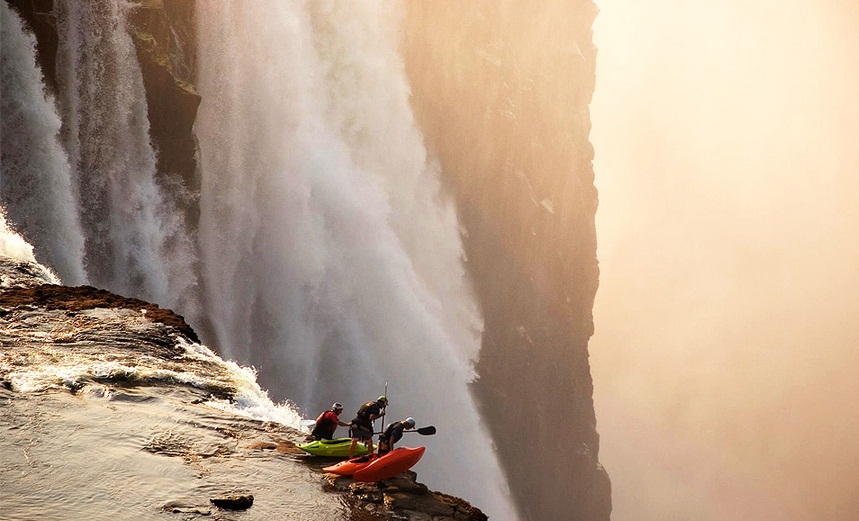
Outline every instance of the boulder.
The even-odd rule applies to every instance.
[[[234,510],[246,510],[252,506],[254,499],[253,495],[249,494],[227,494],[210,498],[210,502],[221,509]]]

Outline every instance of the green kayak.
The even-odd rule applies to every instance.
[[[351,444],[351,438],[337,438],[332,440],[319,440],[297,446],[301,449],[313,455],[331,457],[349,457],[349,448]],[[355,445],[354,456],[360,456],[368,453],[368,448],[364,443],[360,442]]]

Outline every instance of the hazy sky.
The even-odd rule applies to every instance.
[[[613,480],[614,521],[859,520],[859,213],[859,3],[850,1],[604,0],[594,26],[598,51],[596,92],[592,106],[596,183],[601,195],[597,223],[601,280],[595,308],[596,333],[590,345],[602,459]]]

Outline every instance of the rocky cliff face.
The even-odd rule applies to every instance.
[[[158,171],[162,176],[173,177],[179,174],[188,193],[199,194],[200,182],[197,166],[197,142],[193,130],[200,99],[194,86],[196,59],[195,0],[141,0],[138,7],[132,11],[131,22],[135,30],[134,39],[146,89],[151,133],[158,152]],[[196,225],[195,212],[190,217],[189,224]]]
[[[524,517],[535,520],[608,520],[610,513],[610,482],[598,460],[599,440],[595,424],[587,346],[593,331],[592,308],[598,281],[594,217],[598,205],[592,166],[593,151],[588,139],[590,127],[588,107],[594,87],[596,50],[592,42],[592,25],[597,9],[591,1],[541,3],[537,5],[495,0],[474,2],[409,2],[403,48],[413,91],[413,105],[430,150],[439,157],[448,189],[456,198],[462,224],[469,268],[486,323],[475,387]],[[541,476],[553,476],[548,484]]]

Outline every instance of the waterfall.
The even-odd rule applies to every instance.
[[[433,437],[407,436],[403,443],[428,445],[427,455],[417,468],[423,482],[473,501],[496,519],[514,518],[505,480],[468,388],[480,343],[481,320],[464,275],[462,249],[455,211],[439,191],[438,171],[427,155],[409,107],[409,89],[397,49],[401,5],[388,2],[252,2],[206,2],[198,7],[201,103],[196,129],[201,144],[203,180],[201,199],[200,246],[206,310],[223,354],[259,368],[262,385],[281,397],[289,397],[312,415],[335,400],[345,403],[348,417],[362,402],[377,398],[388,382],[389,421],[415,416],[420,425],[437,424],[440,433]]]
[[[97,2],[62,0],[54,4],[59,42],[57,57],[58,96],[64,123],[62,137],[72,165],[73,180],[77,187],[81,219],[85,232],[85,263],[89,280],[92,284],[123,294],[151,300],[165,306],[180,308],[187,313],[195,280],[194,270],[195,254],[180,213],[156,183],[156,153],[150,142],[146,97],[141,73],[126,18],[130,4],[116,0]]]
[[[78,219],[74,194],[71,184],[71,169],[68,158],[58,139],[61,123],[52,99],[44,91],[42,74],[35,61],[35,37],[24,30],[21,18],[4,2],[0,6],[0,69],[2,73],[0,84],[0,101],[3,105],[0,126],[0,201],[19,232],[32,244],[38,245],[38,257],[68,284],[82,284],[85,280],[83,261],[83,236]],[[6,217],[2,222],[6,229]]]

